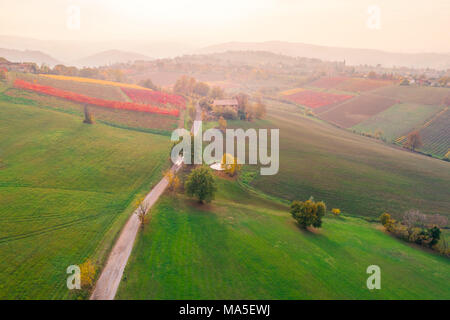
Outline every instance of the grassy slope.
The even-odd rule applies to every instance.
[[[325,219],[323,228],[316,233],[301,231],[289,216],[287,208],[242,189],[234,182],[219,179],[219,193],[215,202],[203,207],[181,196],[167,195],[162,198],[152,212],[152,219],[149,225],[139,234],[116,298],[123,299],[377,299],[450,299],[449,260],[413,247],[386,234],[374,225],[357,218],[344,217],[340,218],[329,217]],[[369,291],[366,287],[366,267],[375,264],[381,266],[382,278],[381,291]]]
[[[409,132],[415,128],[420,127],[424,122],[442,109],[442,107],[431,105],[424,105],[408,103],[404,103],[400,104],[397,104],[352,127],[355,130],[359,132],[368,132],[373,134],[375,131],[379,129],[383,131],[383,135],[389,142]]]
[[[167,137],[113,128],[99,124],[91,126],[82,123],[81,118],[63,113],[30,106],[10,103],[10,98],[4,97],[0,101],[0,157],[2,165],[0,171],[0,299],[51,298],[70,298],[65,282],[67,276],[64,271],[70,264],[80,264],[88,257],[100,262],[104,261],[105,253],[132,210],[132,203],[137,196],[145,193],[161,176],[161,171],[166,167],[169,145]]]
[[[450,180],[450,163],[392,148],[381,143],[326,124],[289,113],[278,111],[272,106],[270,110],[270,119],[272,123],[247,123],[231,124],[235,126],[272,126],[280,129],[280,169],[276,176],[257,176],[250,184],[266,193],[289,200],[298,199],[308,199],[312,194],[316,199],[326,201],[330,206],[339,208],[348,214],[365,216],[378,217],[382,212],[387,211],[400,216],[406,209],[417,208],[426,213],[440,213],[449,216],[450,200],[449,196]]]

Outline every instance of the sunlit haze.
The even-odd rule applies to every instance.
[[[320,1],[304,0],[231,0],[224,1],[210,0],[176,0],[156,1],[134,0],[123,1],[115,0],[42,0],[38,1],[22,0],[3,0],[0,5],[0,34],[54,40],[137,40],[179,42],[194,45],[206,45],[230,41],[263,41],[276,40],[334,46],[378,49],[387,51],[410,52],[450,52],[450,1],[446,0],[423,1],[419,0],[345,0],[324,0]],[[67,27],[68,11],[71,6],[80,7],[80,29],[71,29]],[[379,24],[377,28],[368,28],[369,9],[372,5],[379,9]]]

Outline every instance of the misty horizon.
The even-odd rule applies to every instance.
[[[64,2],[51,0],[35,2],[21,1],[3,1],[4,8],[0,12],[0,34],[7,36],[27,38],[45,41],[96,43],[138,42],[153,43],[170,43],[195,48],[231,42],[264,42],[277,41],[309,44],[321,46],[345,48],[370,49],[398,53],[450,53],[450,23],[448,17],[450,10],[450,2],[443,0],[434,0],[432,6],[420,1],[364,1],[350,0],[344,4],[335,0],[326,0],[319,3],[311,1],[269,0],[229,1],[225,3],[217,1],[198,1],[191,3],[181,0],[175,0],[158,3],[139,0],[124,1],[89,1],[81,0]],[[78,19],[75,25],[71,19]]]

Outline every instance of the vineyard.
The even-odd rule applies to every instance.
[[[411,86],[392,86],[390,87],[380,88],[372,92],[378,95],[388,97],[399,100],[403,102],[408,102],[421,104],[434,105],[439,105],[443,104],[444,100],[450,96],[450,90],[447,88],[423,87]]]
[[[325,77],[314,81],[308,85],[315,87],[327,89],[331,89],[336,87],[339,84],[347,80],[347,78],[343,77]]]
[[[335,77],[328,77],[319,79],[309,84],[310,86],[315,87],[327,89],[333,89],[342,91],[355,92],[362,92],[376,89],[381,87],[393,85],[393,81],[381,80],[369,79],[357,78]]]
[[[143,104],[152,104],[165,105],[169,104],[185,110],[186,105],[186,101],[185,101],[184,97],[177,95],[170,94],[158,91],[153,91],[137,89],[121,87],[122,90],[133,102]]]
[[[179,116],[179,110],[168,110],[153,106],[127,102],[115,101],[100,99],[59,89],[49,86],[45,86],[31,83],[18,79],[16,79],[14,83],[14,87],[22,89],[28,90],[52,96],[61,98],[80,103],[94,105],[113,109],[126,110],[175,116]]]
[[[448,107],[442,112],[429,123],[424,126],[420,131],[421,136],[423,144],[421,151],[430,154],[440,157],[444,157],[450,150],[450,109]]]
[[[352,95],[345,95],[313,91],[309,90],[303,90],[290,95],[286,95],[286,99],[301,105],[306,106],[313,109],[325,106],[336,104],[352,98]]]
[[[406,103],[395,104],[395,105],[352,127],[352,129],[360,133],[369,133],[374,134],[377,130],[381,130],[383,137],[390,141],[392,141],[401,136],[406,134],[422,125],[425,119],[429,119],[441,109],[439,106],[425,105]]]
[[[341,104],[332,109],[319,114],[319,117],[324,120],[328,121],[342,127],[347,128],[351,127],[387,109],[399,101],[389,98],[366,94],[356,97],[356,98]]]
[[[151,91],[152,90],[141,86],[133,84],[122,83],[118,82],[103,80],[88,78],[81,77],[67,76],[60,75],[44,74],[40,74],[40,76],[59,80],[71,81],[75,82],[90,83],[102,85],[113,86],[125,88],[131,88]]]
[[[69,91],[76,93],[81,94],[92,97],[101,99],[119,101],[125,102],[130,101],[120,88],[120,87],[108,85],[99,84],[95,83],[81,82],[63,80],[47,77],[39,76],[31,74],[21,74],[17,76],[22,80],[32,83],[36,83],[42,85],[53,87],[59,89]]]

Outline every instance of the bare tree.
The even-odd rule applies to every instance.
[[[148,219],[147,214],[149,209],[149,205],[147,201],[145,201],[145,198],[141,198],[143,199],[138,200],[138,206],[135,213],[136,213],[139,219],[141,228],[145,227],[144,226],[148,221]]]
[[[411,229],[415,227],[424,228],[427,223],[426,219],[427,219],[426,215],[422,214],[419,210],[414,210],[414,209],[408,211],[404,213],[402,221],[409,229]]]
[[[448,219],[444,216],[437,214],[433,214],[435,215],[429,215],[426,217],[426,221],[428,226],[435,226],[439,228],[443,228],[447,226],[448,224]]]

